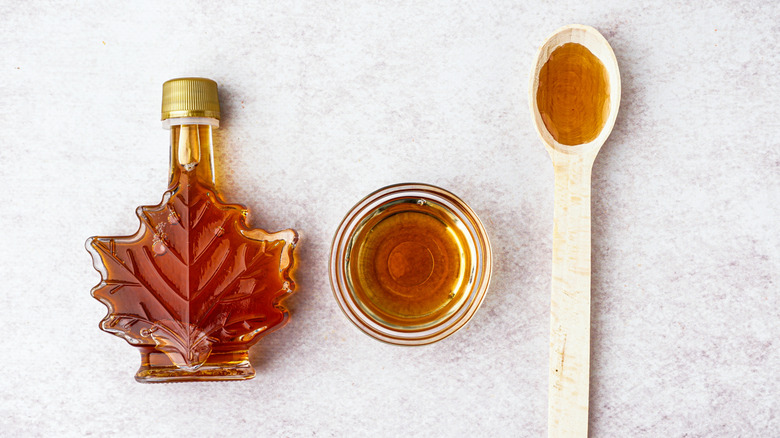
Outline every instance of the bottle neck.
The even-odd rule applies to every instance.
[[[170,128],[171,137],[170,150],[170,163],[169,190],[177,186],[183,173],[195,177],[203,184],[215,188],[216,184],[213,161],[212,125],[204,123],[179,125],[171,123]]]

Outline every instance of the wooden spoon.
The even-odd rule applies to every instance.
[[[618,65],[613,50],[603,36],[591,26],[569,25],[558,30],[542,45],[537,56],[530,86],[530,105],[536,128],[552,159],[555,179],[550,342],[549,351],[548,437],[586,437],[588,429],[590,328],[591,234],[591,171],[596,155],[612,130],[619,108],[621,89]],[[542,116],[537,101],[541,71],[555,49],[567,43],[577,43],[588,49],[605,67],[610,97],[603,107],[607,112],[606,119],[596,138],[583,144],[568,145],[559,143],[545,123],[545,117],[549,121],[549,115]],[[564,86],[556,91],[562,93],[568,91]]]

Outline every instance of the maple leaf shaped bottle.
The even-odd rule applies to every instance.
[[[142,224],[133,236],[95,237],[88,239],[86,247],[92,256],[95,269],[101,274],[101,282],[92,289],[92,296],[108,306],[108,314],[100,323],[100,329],[123,338],[141,351],[142,363],[135,377],[138,382],[158,382],[196,380],[240,380],[254,377],[255,371],[248,359],[248,349],[264,335],[285,325],[289,314],[281,303],[295,288],[291,275],[294,262],[293,252],[298,239],[297,233],[290,229],[271,234],[259,229],[248,229],[246,222],[247,210],[244,206],[224,203],[216,188],[213,164],[212,129],[219,126],[220,113],[216,82],[203,78],[181,78],[168,81],[163,85],[162,121],[171,133],[169,186],[159,205],[140,207],[135,211]]]

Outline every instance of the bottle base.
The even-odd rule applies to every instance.
[[[172,364],[165,354],[152,349],[149,351],[141,351],[142,363],[135,376],[135,380],[142,383],[157,383],[195,381],[224,381],[252,379],[255,375],[255,371],[248,359],[248,351],[222,353],[213,353],[205,363],[195,370],[187,370]]]

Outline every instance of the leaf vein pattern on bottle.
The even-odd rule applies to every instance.
[[[133,345],[152,347],[166,354],[174,366],[187,370],[196,370],[204,364],[214,349],[226,351],[246,350],[263,335],[282,325],[288,318],[287,310],[279,303],[294,290],[294,283],[290,276],[293,263],[292,253],[298,238],[294,231],[287,230],[272,234],[259,229],[249,229],[245,223],[246,210],[243,206],[224,203],[209,184],[199,181],[196,171],[182,171],[175,186],[164,194],[161,204],[141,207],[136,211],[141,223],[139,230],[132,236],[90,238],[88,248],[103,279],[92,291],[93,296],[108,306],[108,315],[101,321],[100,328],[125,339]]]

